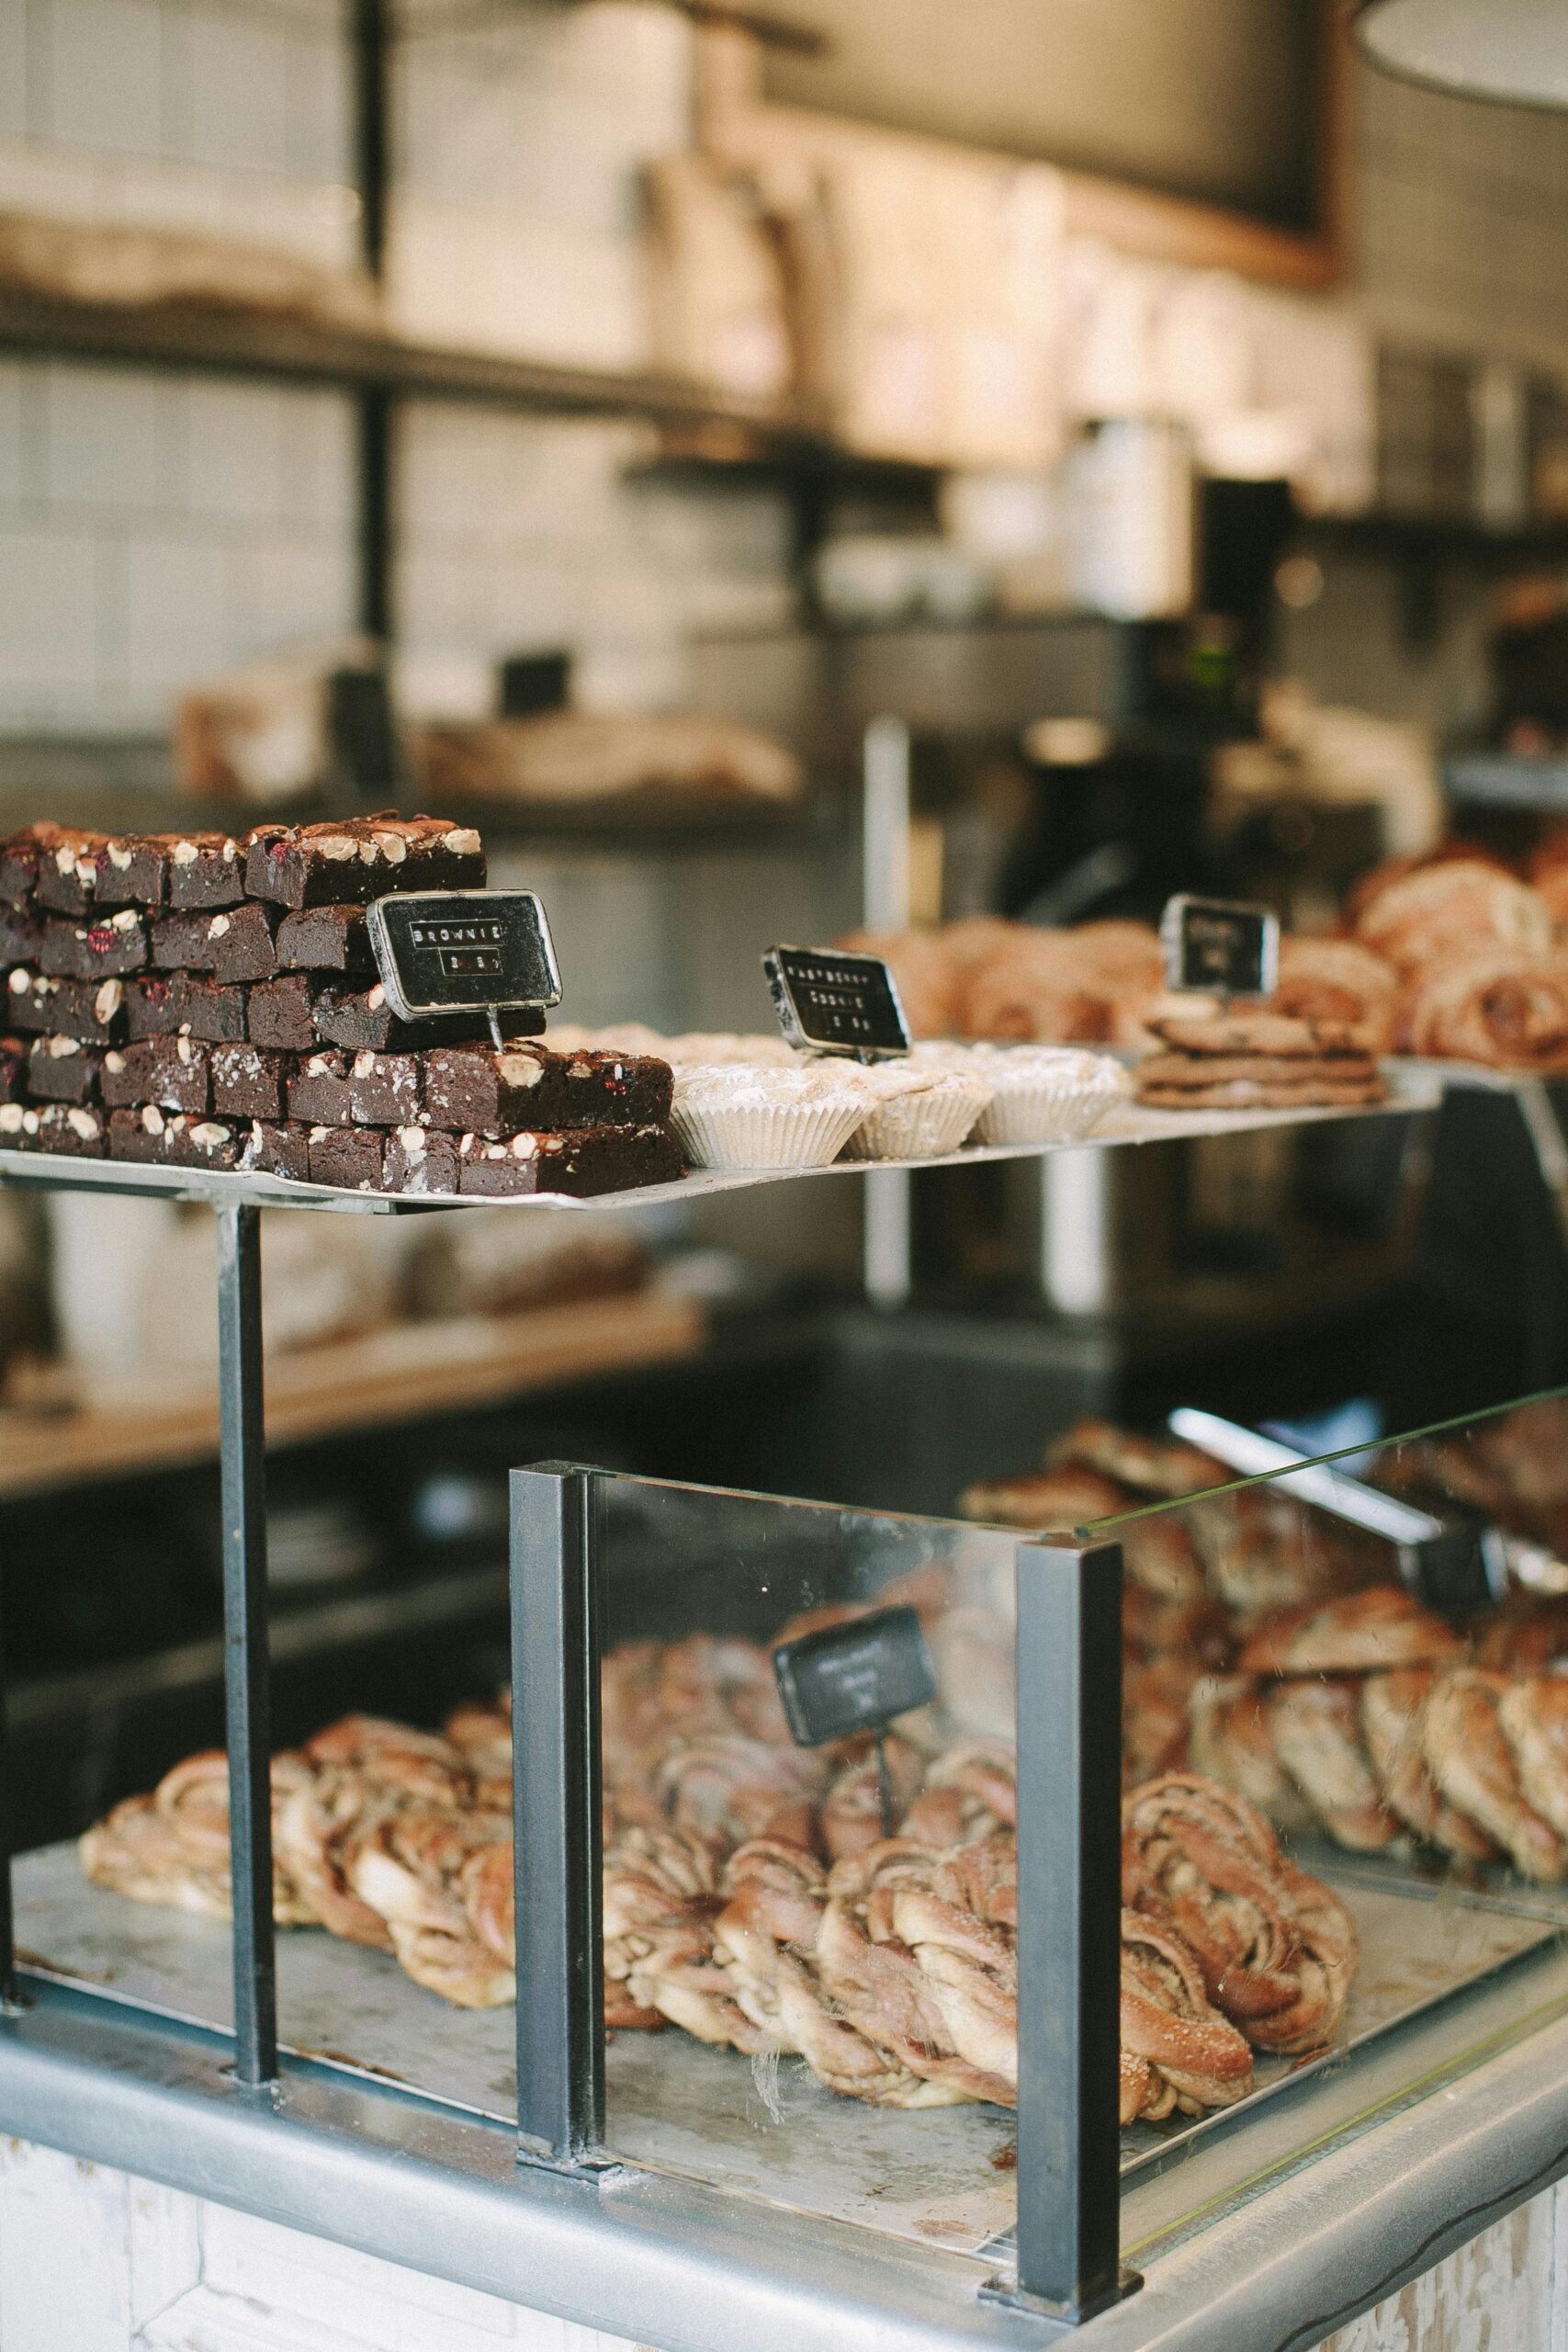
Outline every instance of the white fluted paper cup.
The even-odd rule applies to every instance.
[[[992,1089],[991,1099],[978,1120],[973,1139],[983,1144],[1071,1143],[1086,1137],[1111,1107],[1128,1098],[1132,1086],[1126,1070],[1110,1057],[1071,1049],[1025,1046],[1013,1049],[997,1047],[977,1049],[978,1066]]]
[[[829,1165],[864,1118],[871,1098],[863,1071],[850,1064],[795,1065],[786,1068],[739,1065],[706,1066],[678,1069],[670,1123],[691,1165],[728,1170],[807,1168]]]
[[[845,1157],[868,1160],[941,1157],[958,1149],[967,1138],[990,1101],[990,1086],[977,1076],[957,1070],[900,1063],[878,1066],[866,1073],[874,1104],[845,1146]]]

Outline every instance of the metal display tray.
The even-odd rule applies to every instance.
[[[910,2112],[866,2107],[827,2092],[797,2060],[753,2062],[671,2030],[611,2035],[607,2051],[608,2141],[616,2152],[647,2169],[951,2252],[972,2253],[1004,2237],[1014,2221],[1016,2117],[982,2105]],[[1361,1967],[1335,2047],[1310,2061],[1260,2060],[1251,2098],[1227,2112],[1122,2133],[1122,2178],[1129,2186],[1280,2104],[1296,2086],[1391,2044],[1401,2030],[1555,1949],[1568,1924],[1568,1896],[1527,1892],[1508,1883],[1464,1889],[1311,1849],[1298,1856],[1334,1884],[1353,1912],[1361,1943]],[[293,2054],[509,2127],[515,2119],[513,2010],[456,2011],[408,1978],[390,1958],[310,1929],[281,1933],[277,1946],[281,2042]],[[22,1855],[16,1865],[18,1958],[24,1969],[114,2002],[200,2026],[228,2028],[233,2016],[228,1924],[136,1904],[87,1883],[70,1843]]]
[[[584,1210],[665,1205],[725,1192],[807,1177],[964,1166],[1043,1156],[1055,1150],[1106,1148],[1434,1110],[1459,1067],[1409,1062],[1388,1066],[1388,1100],[1357,1109],[1330,1105],[1282,1110],[1176,1112],[1124,1104],[1109,1113],[1093,1133],[1071,1144],[1032,1143],[966,1147],[948,1155],[913,1159],[841,1160],[813,1169],[697,1170],[673,1182],[582,1197],[548,1193],[511,1197],[382,1193],[251,1173],[198,1170],[0,1149],[0,1186],[97,1191],[170,1197],[214,1205],[307,1208],[383,1215],[482,1207],[510,1210]],[[1463,1080],[1506,1088],[1508,1081],[1496,1074],[1463,1069]]]

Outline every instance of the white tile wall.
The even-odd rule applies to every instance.
[[[431,404],[411,407],[400,428],[399,504],[407,535],[397,594],[408,679],[417,697],[423,679],[445,683],[458,675],[457,656],[491,662],[508,652],[566,644],[578,654],[578,695],[592,707],[677,702],[686,689],[683,648],[693,630],[718,624],[734,629],[783,626],[793,609],[785,502],[767,489],[698,496],[637,475],[653,445],[641,428],[585,423],[554,424]]]
[[[0,0],[0,202],[65,214],[213,232],[288,247],[326,264],[350,264],[355,257],[355,208],[350,197],[352,141],[343,35],[344,0]]]
[[[164,726],[175,694],[193,677],[281,646],[348,629],[355,615],[352,421],[348,402],[334,393],[210,383],[131,370],[0,359],[0,733],[144,730]]]

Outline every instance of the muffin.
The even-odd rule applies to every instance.
[[[845,1145],[845,1157],[870,1160],[939,1157],[960,1148],[990,1101],[990,1084],[971,1070],[901,1060],[875,1065],[863,1073],[874,1106]]]
[[[983,1144],[1071,1143],[1086,1136],[1113,1105],[1129,1098],[1132,1084],[1122,1066],[1108,1056],[1077,1049],[1025,1046],[1012,1048],[980,1046],[974,1049],[974,1069],[991,1088],[991,1099],[977,1121],[974,1140]]]
[[[692,1166],[744,1170],[819,1167],[831,1163],[875,1101],[863,1069],[848,1062],[794,1062],[788,1067],[739,1064],[677,1067],[671,1125]]]

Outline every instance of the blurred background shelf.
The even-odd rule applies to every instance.
[[[693,1302],[650,1291],[537,1309],[505,1317],[413,1322],[273,1359],[266,1365],[266,1436],[271,1447],[495,1403],[536,1390],[610,1373],[684,1360],[698,1353],[707,1340],[706,1317]],[[150,1404],[144,1397],[57,1413],[12,1408],[0,1412],[0,1497],[14,1497],[76,1483],[197,1463],[216,1454],[218,1430],[216,1397],[192,1394]]]

